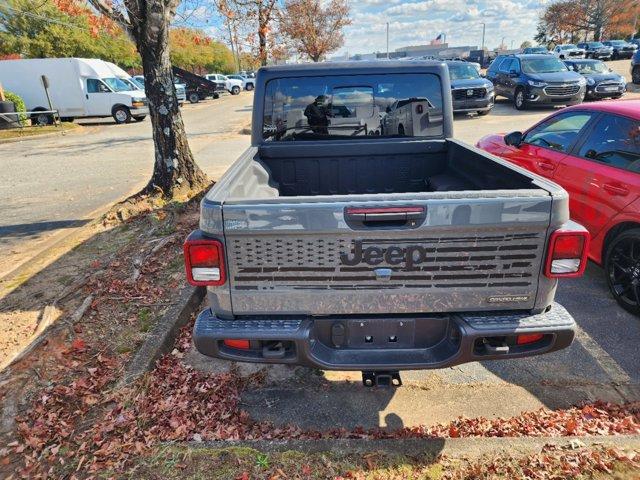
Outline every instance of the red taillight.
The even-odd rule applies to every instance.
[[[517,345],[525,345],[529,344],[534,343],[542,339],[544,335],[542,334],[520,334],[522,335],[518,335],[516,341]]]
[[[249,350],[250,348],[250,344],[249,340],[243,339],[226,339],[222,341],[224,345],[231,348],[245,350]]]
[[[423,107],[423,105],[417,105],[416,108],[416,113],[418,114],[422,114],[424,110]]]
[[[573,231],[557,230],[551,235],[545,271],[545,275],[550,278],[564,278],[581,276],[586,268],[588,248],[590,237],[588,231]]]
[[[226,274],[224,266],[224,250],[221,241],[210,239],[192,239],[188,238],[185,242],[184,247],[184,255],[187,279],[190,284],[196,286],[216,286],[223,285],[226,280]]]

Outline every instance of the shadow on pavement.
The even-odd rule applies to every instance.
[[[20,224],[0,226],[0,239],[4,238],[23,237],[32,236],[41,233],[54,230],[73,228],[79,227],[87,224],[90,220],[71,220],[53,221],[39,222],[24,224]]]
[[[567,279],[560,282],[556,298],[573,316],[578,326],[573,344],[567,349],[542,356],[504,362],[497,361],[483,362],[481,366],[501,379],[512,384],[519,385],[528,390],[550,408],[559,408],[584,401],[605,400],[622,402],[640,400],[640,372],[637,347],[640,343],[640,320],[619,307],[608,291],[602,269],[591,262],[585,276],[578,279]]]

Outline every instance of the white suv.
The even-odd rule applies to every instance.
[[[208,80],[219,83],[224,83],[227,91],[233,95],[237,95],[241,92],[244,87],[244,82],[241,80],[233,79],[221,74],[208,74],[204,76]]]
[[[558,57],[563,60],[566,59],[584,59],[586,56],[586,52],[584,49],[580,48],[573,44],[565,44],[563,45],[557,45],[553,51],[554,55]]]

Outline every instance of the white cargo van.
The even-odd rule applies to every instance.
[[[117,77],[107,63],[98,59],[63,58],[25,59],[0,61],[0,82],[4,88],[19,95],[24,99],[27,110],[37,112],[50,110],[42,80],[43,75],[47,76],[53,109],[58,110],[61,118],[69,120],[76,118],[112,116],[117,123],[125,123],[132,120],[142,121],[148,113],[148,102],[143,91],[131,90],[131,86]],[[53,119],[50,114],[33,114],[32,119],[41,124],[51,123]]]

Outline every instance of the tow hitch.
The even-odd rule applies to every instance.
[[[399,371],[362,371],[363,384],[367,387],[374,387],[374,386],[387,388],[394,387],[398,387],[402,385],[402,382]]]

